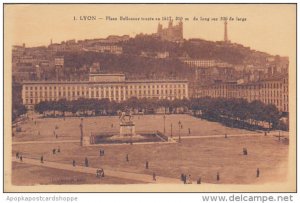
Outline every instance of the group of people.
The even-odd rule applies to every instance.
[[[99,177],[104,177],[104,171],[101,167],[101,169],[97,169],[96,172],[96,177],[101,178]]]
[[[16,159],[20,159],[18,160],[23,161],[23,156],[18,152],[16,152]]]
[[[56,154],[56,152],[59,153],[61,152],[60,149],[59,145],[57,149],[55,148],[52,149],[52,154]]]
[[[101,156],[105,156],[104,155],[105,152],[104,149],[100,149],[99,151],[99,155]]]
[[[192,180],[191,175],[186,176],[188,175],[182,173],[181,176],[181,182],[182,180],[184,184],[192,184]]]

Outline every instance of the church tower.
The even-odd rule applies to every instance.
[[[229,40],[228,39],[227,26],[227,20],[225,20],[224,23],[224,42],[228,42]]]

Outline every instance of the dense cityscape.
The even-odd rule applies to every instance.
[[[220,16],[220,20],[209,26],[219,26],[220,33],[215,33],[221,40],[211,41],[200,38],[188,38],[184,36],[200,36],[189,33],[187,20],[167,20],[167,25],[162,24],[164,20],[157,23],[157,28],[142,34],[128,26],[126,33],[121,27],[117,36],[110,26],[104,37],[85,39],[87,30],[80,30],[85,37],[80,39],[64,38],[59,32],[53,33],[52,27],[47,35],[53,37],[62,37],[65,41],[50,40],[46,45],[30,47],[27,43],[13,45],[12,50],[12,127],[8,137],[12,141],[9,156],[12,163],[7,170],[11,175],[9,180],[13,186],[37,186],[37,192],[44,185],[55,185],[55,190],[68,191],[69,187],[59,187],[65,185],[81,185],[94,184],[93,191],[103,191],[100,185],[115,184],[147,184],[158,190],[154,184],[197,184],[197,191],[215,191],[212,186],[219,184],[228,184],[237,185],[237,189],[231,191],[239,191],[241,185],[264,188],[265,184],[284,183],[288,180],[290,145],[295,143],[293,133],[290,134],[289,101],[289,56],[272,55],[238,43],[237,35],[231,34],[244,26],[252,26],[248,21],[231,27],[230,23],[235,23]],[[77,15],[72,19],[78,26],[81,16]],[[105,20],[94,17],[93,22],[102,24]],[[86,28],[93,24],[82,24]],[[110,22],[109,26],[117,25]],[[71,33],[64,33],[67,37]],[[108,21],[116,21],[112,18]]]
[[[70,40],[57,43],[50,42],[49,46],[30,47],[14,45],[12,55],[13,96],[13,111],[17,115],[29,109],[34,109],[34,105],[43,101],[74,100],[84,98],[107,99],[118,102],[124,101],[132,97],[164,100],[207,98],[244,99],[248,102],[259,101],[265,104],[275,105],[283,117],[288,116],[288,75],[289,61],[288,57],[276,56],[254,50],[239,44],[231,42],[228,38],[227,21],[224,22],[224,40],[214,42],[201,39],[183,39],[183,25],[181,21],[175,26],[171,20],[165,29],[160,23],[155,34],[139,34],[132,38],[128,35],[118,36],[112,35],[102,39]]]

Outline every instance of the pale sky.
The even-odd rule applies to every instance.
[[[171,16],[174,20],[174,24],[179,23],[174,19],[177,17],[189,18],[189,21],[183,21],[184,31],[184,38],[201,38],[207,40],[216,41],[223,40],[224,32],[224,28],[223,21],[220,21],[220,17],[233,17],[235,21],[228,21],[228,36],[231,41],[245,45],[257,50],[284,56],[288,56],[295,55],[296,43],[296,5],[288,5],[276,4],[262,5],[264,4],[252,5],[247,4],[241,5],[195,4],[167,5],[163,4],[139,5],[106,5],[93,4],[91,5],[5,5],[5,40],[12,44],[19,44],[26,43],[26,46],[48,45],[51,39],[55,42],[59,43],[64,40],[73,39],[79,40],[81,39],[104,38],[110,35],[122,35],[127,34],[133,37],[137,34],[142,33],[152,33],[156,32],[158,22],[161,22],[165,28],[168,21],[162,21],[162,17],[166,17]],[[110,16],[119,18],[120,16],[137,17],[160,17],[161,21],[116,21],[109,21],[105,20],[106,16]],[[73,20],[74,16],[78,18],[85,15],[95,16],[98,18],[105,18],[94,21],[85,21]],[[194,21],[193,17],[214,18],[218,18],[217,22],[209,21]],[[236,21],[236,17],[247,18],[245,22]]]

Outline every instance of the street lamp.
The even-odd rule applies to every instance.
[[[171,139],[173,135],[172,134],[172,130],[173,126],[171,122]]]
[[[163,116],[164,122],[164,135],[166,130],[165,129],[165,122],[166,116],[165,115]]]
[[[181,136],[180,132],[181,126],[181,121],[178,122],[179,128],[179,140],[177,141],[181,142]]]

